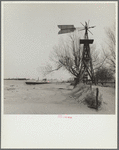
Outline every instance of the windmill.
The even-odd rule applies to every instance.
[[[85,30],[84,39],[82,39],[80,40],[80,44],[83,44],[83,48],[82,61],[82,70],[83,80],[86,81],[87,81],[88,76],[89,74],[89,76],[92,81],[93,83],[94,81],[94,73],[93,68],[91,55],[90,51],[90,47],[89,44],[92,44],[94,40],[93,39],[89,39],[88,37],[88,33],[89,31],[92,35],[92,32],[88,29],[96,27],[94,26],[89,27],[89,22],[87,23],[86,21],[84,26],[82,23],[81,23],[84,27],[85,28],[81,30]]]
[[[94,73],[93,68],[91,55],[90,51],[90,47],[89,44],[92,44],[94,40],[93,39],[89,39],[88,37],[88,33],[89,31],[92,35],[92,33],[89,29],[96,27],[94,26],[89,27],[89,20],[87,24],[87,22],[85,22],[85,25],[81,23],[83,25],[83,29],[73,27],[75,26],[73,25],[58,25],[58,26],[61,30],[57,33],[60,34],[74,32],[76,30],[80,31],[85,30],[84,39],[82,39],[80,40],[80,44],[83,44],[82,60],[81,67],[81,78],[83,78],[83,81],[86,82],[88,78],[88,74],[92,82],[94,82]]]

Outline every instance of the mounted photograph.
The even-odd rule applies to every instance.
[[[2,98],[3,114],[26,114],[53,115],[58,114],[62,115],[69,114],[105,114],[113,115],[116,113],[117,105],[117,57],[118,59],[117,50],[117,2],[112,2],[70,3],[46,2],[31,3],[25,2],[3,2],[2,7],[2,81],[3,91]]]

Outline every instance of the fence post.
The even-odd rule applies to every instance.
[[[100,89],[96,88],[96,110],[98,110],[98,100],[99,90]]]

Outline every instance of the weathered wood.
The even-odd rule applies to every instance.
[[[98,111],[98,100],[99,90],[100,89],[96,88],[96,108]]]
[[[92,39],[80,39],[80,44],[92,44],[94,40]]]

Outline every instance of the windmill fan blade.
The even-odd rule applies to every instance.
[[[87,22],[85,21],[86,26],[87,26]]]
[[[81,22],[80,23],[85,27]]]
[[[97,26],[92,26],[88,28],[93,28]]]
[[[88,31],[93,35],[93,34],[89,29]]]

